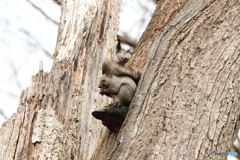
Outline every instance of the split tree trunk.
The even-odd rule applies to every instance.
[[[103,101],[97,92],[97,82],[103,57],[112,52],[114,47],[114,40],[118,24],[117,17],[113,12],[119,13],[120,3],[109,1],[86,1],[89,12],[85,10],[88,18],[77,17],[78,10],[83,11],[80,4],[75,0],[74,4],[64,1],[61,22],[61,29],[56,53],[57,57],[52,71],[48,74],[41,72],[33,77],[33,84],[22,94],[18,113],[11,117],[3,126],[0,134],[1,138],[0,145],[3,149],[0,153],[0,158],[19,159],[44,159],[48,157],[54,159],[85,159],[102,160],[106,159],[121,160],[146,159],[150,160],[157,159],[210,159],[210,152],[228,152],[239,130],[240,80],[239,71],[240,67],[239,48],[240,41],[239,37],[240,27],[240,3],[234,0],[209,1],[194,0],[171,1],[165,0],[160,1],[149,25],[139,42],[130,65],[134,68],[144,70],[135,96],[125,121],[119,133],[110,133],[97,120],[93,120],[91,113],[94,109],[103,107]]]
[[[62,4],[62,13],[60,23],[59,34],[55,55],[55,61],[52,69],[50,73],[44,73],[41,71],[32,78],[32,85],[22,92],[18,112],[11,117],[7,122],[3,124],[0,134],[0,160],[20,159],[24,160],[39,159],[61,159],[65,160],[72,159],[86,160],[91,158],[100,137],[101,133],[109,132],[100,122],[92,117],[91,112],[104,106],[110,103],[108,99],[101,96],[98,92],[97,87],[99,76],[101,76],[101,65],[104,59],[111,57],[114,51],[117,38],[117,34],[119,23],[119,16],[121,4],[121,0],[116,0],[112,1],[106,0],[65,0]]]

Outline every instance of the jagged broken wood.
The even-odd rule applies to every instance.
[[[126,106],[118,106],[117,104],[113,103],[106,106],[103,108],[92,112],[92,115],[97,119],[101,120],[103,125],[107,127],[111,132],[117,132],[119,131],[126,116],[128,111],[128,107]]]

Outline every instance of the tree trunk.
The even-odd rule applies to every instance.
[[[3,126],[0,133],[0,148],[4,148],[0,153],[0,159],[77,159],[82,160],[87,159],[100,160],[109,159],[113,160],[168,159],[210,159],[210,152],[227,152],[231,147],[239,129],[240,81],[239,35],[240,29],[240,6],[238,1],[233,0],[209,1],[194,0],[170,1],[164,0],[160,1],[147,28],[139,42],[129,66],[143,71],[136,94],[131,104],[129,112],[119,133],[111,133],[96,120],[92,118],[91,111],[110,103],[107,99],[103,99],[97,92],[97,83],[103,58],[108,54],[113,52],[115,37],[118,24],[118,15],[120,2],[104,1],[87,1],[83,4],[77,0],[73,2],[64,2],[61,20],[60,34],[57,47],[56,58],[52,71],[48,73],[39,72],[33,79],[33,83],[21,96],[18,113],[12,116]],[[86,14],[76,14],[84,10]],[[88,8],[83,10],[82,5]]]
[[[115,142],[108,159],[119,160],[146,159],[150,160],[157,159],[210,159],[210,152],[228,152],[231,147],[239,129],[239,81],[240,83],[239,66],[240,61],[239,54],[239,27],[240,23],[239,19],[240,7],[239,2],[223,0],[219,1],[163,1],[159,2],[158,6],[145,32],[142,36],[135,51],[131,65],[135,68],[143,70],[142,77],[137,90],[136,95],[132,103],[128,114]],[[214,157],[217,158],[222,158],[226,159],[226,157]]]
[[[55,54],[54,52],[55,60],[52,69],[50,73],[44,73],[41,71],[36,75],[32,77],[32,84],[27,89],[23,91],[20,100],[18,111],[2,126],[0,134],[0,160],[20,159],[24,160],[37,159],[79,159],[83,160],[90,159],[100,137],[101,133],[110,133],[100,122],[92,117],[91,112],[104,106],[110,103],[109,99],[101,97],[97,90],[97,86],[103,59],[109,58],[114,51],[117,38],[121,0],[110,1],[106,0],[88,0],[84,1],[78,0],[70,1],[65,0],[62,4],[62,12],[60,24],[58,40]]]
[[[140,68],[144,67],[141,79],[136,94],[124,123],[118,135],[111,153],[108,158],[113,160],[138,159],[145,159],[149,160],[160,159],[191,159],[210,159],[210,152],[228,152],[236,138],[239,127],[240,86],[239,88],[240,76],[239,39],[240,31],[240,8],[239,1],[222,0],[220,1],[201,0],[193,1],[166,1],[160,1],[148,28],[143,35],[136,50],[137,55],[133,63],[133,67]],[[163,22],[157,15],[163,15],[168,14]],[[221,158],[226,159],[226,157],[216,157],[214,158]]]

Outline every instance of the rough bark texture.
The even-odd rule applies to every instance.
[[[188,0],[181,6],[157,35],[149,50],[148,57],[136,95],[130,107],[130,110],[118,135],[113,149],[108,158],[116,160],[135,159],[145,159],[149,160],[160,159],[210,159],[210,152],[228,152],[231,147],[239,129],[239,123],[240,89],[239,85],[240,79],[239,37],[240,31],[240,8],[239,1],[233,0],[212,1]],[[212,159],[226,159],[226,157],[216,157]]]
[[[164,0],[160,1],[147,30],[143,35],[135,52],[133,67],[137,69],[143,69],[142,77],[128,114],[119,133],[111,133],[96,120],[91,117],[91,113],[94,109],[102,107],[105,100],[101,98],[97,92],[97,84],[102,58],[113,52],[115,37],[119,18],[114,14],[119,12],[119,2],[113,1],[82,1],[77,0],[73,1],[64,1],[59,38],[56,55],[56,60],[51,73],[40,73],[33,77],[33,82],[29,88],[24,91],[21,97],[18,113],[12,116],[3,126],[0,133],[0,159],[61,159],[124,160],[187,159],[210,159],[210,152],[228,152],[239,130],[240,82],[240,46],[240,6],[239,1],[233,0],[196,0],[170,1]],[[227,157],[214,157],[213,159],[222,158]],[[80,7],[84,5],[87,9]]]
[[[186,0],[170,0],[172,1],[166,0],[159,0],[158,4],[154,13],[153,14],[151,19],[146,29],[140,39],[132,57],[132,58],[128,64],[128,67],[130,67],[134,69],[141,70],[142,72],[145,62],[146,64],[147,57],[151,47],[157,36],[162,30],[164,26],[168,23],[177,11],[178,9],[182,7]]]
[[[101,135],[105,134],[114,138],[115,134],[110,133],[106,128],[102,126],[101,122],[95,119],[91,115],[92,111],[110,103],[108,99],[104,98],[98,93],[97,88],[98,80],[103,59],[109,58],[114,51],[118,28],[121,0],[110,1],[106,0],[65,0],[62,4],[62,11],[58,41],[55,54],[55,61],[52,69],[50,73],[44,73],[41,71],[32,78],[32,85],[22,92],[19,105],[18,112],[11,117],[8,121],[3,124],[0,133],[0,160],[20,159],[24,160],[37,159],[77,159],[81,160],[90,159]]]

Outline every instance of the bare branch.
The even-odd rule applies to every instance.
[[[234,157],[238,159],[239,160],[240,160],[239,148],[234,144],[233,145],[232,149],[233,151],[239,153],[237,154],[239,155]]]
[[[46,50],[44,48],[40,47],[46,55],[52,59],[53,59],[53,55],[51,54]]]
[[[152,0],[156,3],[154,4],[158,4],[159,0]]]
[[[53,0],[56,4],[61,5],[62,4],[62,0]]]
[[[15,63],[10,60],[8,60],[9,65],[13,71],[13,75],[10,75],[12,76],[10,77],[14,79],[16,83],[15,83],[20,90],[24,89],[23,88],[21,82],[20,83],[19,78],[15,78],[19,76],[18,74],[19,72],[19,68],[22,68],[19,66],[17,66],[14,64]]]
[[[6,121],[8,118],[4,113],[2,109],[0,109],[0,115],[2,115],[2,116]]]
[[[123,36],[119,36],[119,35],[117,36],[121,39],[121,43],[127,44],[128,45],[134,48],[136,47],[137,43],[137,41],[136,40],[132,40],[127,34],[128,33],[122,32],[123,34]]]
[[[51,18],[41,9],[32,2],[29,0],[27,0],[31,5],[39,11],[48,19],[54,23],[58,25],[58,22],[57,22]]]
[[[46,55],[52,59],[53,59],[53,55],[51,54],[45,49],[39,44],[41,43],[35,42],[37,43],[33,43],[32,40],[28,40],[28,43],[35,48],[38,49],[40,48]],[[26,35],[31,39],[33,39],[37,41],[37,39],[29,34],[29,32],[24,29],[20,29],[20,31],[24,33]]]

